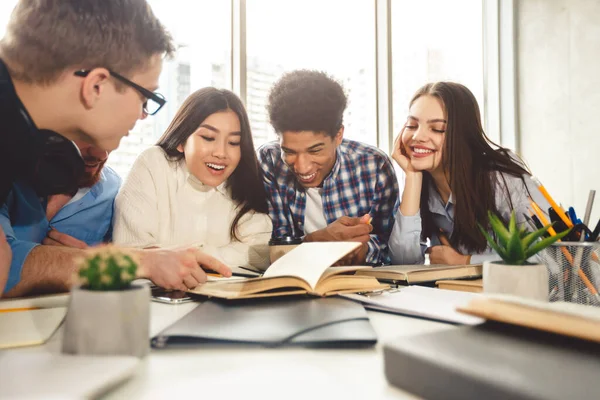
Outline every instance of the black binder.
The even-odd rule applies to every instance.
[[[362,305],[355,302],[339,298],[317,298],[303,297],[278,297],[231,301],[214,299],[206,301],[174,324],[152,339],[152,347],[159,348],[176,345],[242,344],[272,347],[285,346],[300,346],[333,348],[364,347],[373,346],[378,340]]]
[[[531,329],[493,322],[488,322],[475,327],[466,327],[416,336],[398,338],[384,346],[385,374],[390,383],[426,399],[508,399],[539,400],[596,399],[600,395],[600,344]]]

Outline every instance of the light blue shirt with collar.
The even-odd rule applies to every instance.
[[[104,167],[101,173],[100,180],[93,187],[86,189],[81,189],[66,205],[62,207],[49,222],[46,216],[45,203],[44,199],[40,199],[32,188],[24,182],[15,182],[6,202],[0,209],[0,222],[12,251],[12,260],[8,279],[5,291],[11,290],[20,280],[22,268],[27,257],[33,248],[41,244],[48,232],[52,228],[85,242],[90,246],[111,240],[114,200],[121,184],[121,178],[110,167]]]
[[[496,206],[503,219],[508,220],[514,207],[518,226],[522,226],[526,223],[523,214],[529,214],[530,196],[543,210],[547,210],[550,205],[543,197],[530,177],[526,175],[522,179],[509,174],[496,172],[495,200]],[[423,264],[425,260],[425,252],[428,246],[434,246],[442,244],[437,234],[429,238],[430,244],[423,243],[421,239],[422,223],[420,212],[413,216],[403,216],[398,206],[395,222],[389,242],[390,255],[393,263],[399,265]],[[455,207],[452,193],[445,204],[432,183],[429,192],[428,207],[432,215],[433,222],[436,227],[442,229],[450,237],[453,231]],[[471,264],[479,264],[485,261],[501,260],[499,256],[489,247],[483,253],[471,255]],[[465,249],[459,248],[458,251],[463,254],[469,254]]]

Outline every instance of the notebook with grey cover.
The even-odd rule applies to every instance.
[[[296,297],[289,297],[250,299],[238,301],[214,300],[207,300],[181,319],[152,339],[152,345],[156,348],[178,345],[241,344],[274,347],[283,346],[334,347],[366,347],[374,345],[377,339],[364,308],[356,302],[334,297],[328,298]]]
[[[531,400],[538,399],[557,400],[598,398],[600,391],[600,344],[531,329],[494,322],[487,322],[478,326],[398,338],[384,346],[385,375],[390,383],[424,398],[431,399],[484,399],[488,400],[501,399]]]

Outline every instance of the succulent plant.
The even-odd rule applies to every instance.
[[[530,232],[525,228],[518,228],[514,211],[513,211],[507,228],[500,218],[494,214],[488,211],[488,216],[491,228],[494,233],[494,238],[479,224],[477,225],[493,250],[495,250],[505,263],[511,265],[522,265],[527,264],[528,259],[568,234],[570,230],[567,230],[550,237],[539,240],[552,226],[552,224],[547,225],[535,231]]]
[[[121,249],[111,246],[104,246],[88,251],[85,257],[82,257],[78,262],[79,270],[78,274],[80,283],[85,289],[97,291],[106,291],[123,290],[129,288],[132,280],[136,278],[137,262],[134,256]]]

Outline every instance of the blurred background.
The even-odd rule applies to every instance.
[[[275,138],[265,108],[269,88],[284,72],[304,68],[325,70],[343,84],[349,96],[349,106],[345,114],[346,137],[375,145],[388,152],[406,117],[409,100],[416,89],[429,81],[450,80],[462,83],[472,90],[479,102],[487,134],[495,141],[518,152],[555,198],[566,205],[583,211],[589,189],[600,189],[600,137],[595,119],[600,103],[600,0],[353,0],[148,0],[154,11],[171,32],[179,48],[175,58],[164,64],[159,91],[169,100],[164,109],[155,116],[139,122],[132,133],[110,157],[109,165],[125,178],[138,153],[156,142],[186,97],[204,85],[234,90],[244,101],[248,110],[256,147]],[[16,0],[1,0],[0,5],[0,33],[1,37]],[[595,211],[592,220],[600,218],[600,211]]]

